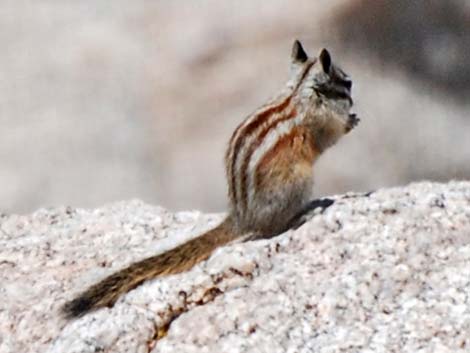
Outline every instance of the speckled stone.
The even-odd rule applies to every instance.
[[[379,190],[369,195],[353,194],[337,196],[335,204],[299,228],[272,239],[231,245],[217,250],[210,259],[185,273],[148,282],[121,298],[113,308],[100,310],[76,320],[66,321],[58,314],[60,306],[89,285],[131,262],[170,248],[211,227],[221,220],[222,215],[205,215],[195,212],[174,214],[138,201],[122,202],[93,210],[63,208],[38,211],[28,216],[0,215],[0,352],[154,352],[404,352],[468,352],[470,348],[470,182],[452,182],[445,184],[422,182],[399,188]],[[167,332],[165,337],[157,339],[157,332]]]

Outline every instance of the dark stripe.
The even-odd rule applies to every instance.
[[[307,66],[304,70],[300,79],[294,89],[294,92],[291,94],[294,95],[299,88],[303,81],[307,75],[310,69],[314,64],[316,61],[316,59],[307,65]]]
[[[306,77],[310,69],[316,61],[315,59],[307,65],[300,79],[297,83],[292,93],[283,101],[278,105],[273,107],[269,107],[264,111],[258,114],[258,116],[254,118],[252,122],[245,126],[238,137],[232,150],[233,140],[242,126],[246,119],[237,127],[230,140],[229,149],[230,150],[227,156],[227,165],[229,169],[227,173],[227,177],[229,181],[229,193],[232,201],[236,206],[238,203],[237,196],[236,178],[235,165],[241,148],[246,137],[251,135],[252,132],[256,130],[259,126],[273,114],[280,112],[286,108],[290,103],[292,98],[295,94]],[[247,179],[243,176],[243,180]]]
[[[287,134],[278,139],[278,140],[264,155],[257,167],[256,173],[259,171],[257,170],[263,166],[263,165],[268,163],[278,155],[280,150],[285,147],[299,134],[299,130],[298,127],[296,127],[293,129]]]
[[[233,170],[234,164],[232,163],[233,159],[233,156],[231,160],[232,152],[233,148],[232,150],[233,141],[238,132],[241,128],[245,120],[244,121],[240,123],[232,135],[230,139],[225,158],[226,170],[226,177],[228,181],[229,193],[229,200],[231,200],[235,201],[236,196],[236,192],[234,184]]]
[[[248,197],[247,180],[249,171],[248,170],[248,166],[252,156],[258,147],[259,148],[266,136],[271,130],[276,128],[279,124],[285,121],[296,118],[297,112],[294,107],[289,113],[274,121],[268,126],[261,131],[261,132],[249,147],[242,164],[241,169],[239,170],[243,172],[241,182],[240,180],[241,188],[240,202],[242,202],[243,209],[246,209],[248,202]]]
[[[351,105],[353,104],[352,97],[351,99],[350,95],[344,88],[340,87],[335,87],[324,85],[326,86],[320,86],[316,88],[314,88],[318,95],[323,96],[329,99],[334,100],[344,99],[348,100]]]
[[[229,175],[231,187],[228,188],[232,190],[232,199],[236,206],[237,202],[237,196],[236,179],[236,175],[235,166],[239,151],[242,147],[243,143],[247,136],[250,136],[252,132],[256,130],[259,126],[273,114],[282,111],[290,102],[292,96],[290,95],[283,101],[279,105],[267,108],[264,112],[259,113],[257,117],[243,129],[235,142],[231,155]],[[236,131],[237,132],[243,123],[242,123]],[[235,132],[233,136],[235,138]]]

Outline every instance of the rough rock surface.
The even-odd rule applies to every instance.
[[[470,182],[431,183],[423,182],[403,187],[379,190],[370,194],[351,194],[336,197],[336,202],[322,214],[317,214],[300,228],[272,239],[231,245],[218,250],[210,259],[186,273],[148,282],[119,300],[114,308],[101,310],[69,322],[60,317],[58,309],[63,303],[96,281],[129,263],[173,246],[214,225],[222,216],[189,212],[174,214],[138,201],[122,202],[93,210],[63,208],[38,211],[28,216],[0,215],[0,352],[366,352],[468,352],[470,348]]]

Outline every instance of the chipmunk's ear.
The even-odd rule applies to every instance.
[[[308,56],[307,54],[303,48],[299,40],[295,40],[293,44],[291,56],[292,62],[297,63],[303,63],[308,60]]]
[[[319,58],[321,64],[324,72],[327,74],[329,74],[331,66],[331,57],[329,51],[324,48],[323,48],[320,53]]]

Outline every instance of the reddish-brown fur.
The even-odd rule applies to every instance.
[[[230,147],[234,143],[233,139],[238,135],[243,137],[251,135],[259,126],[267,120],[275,113],[282,112],[290,103],[292,96],[288,96],[285,100],[283,100],[280,104],[272,106],[267,106],[266,109],[259,113],[247,126],[243,127],[243,122],[239,125],[233,134],[230,140],[229,144],[229,148],[226,154],[230,153]],[[235,165],[238,155],[239,151],[242,146],[243,142],[243,138],[239,138],[235,143],[233,149],[231,157],[226,158],[231,158],[229,175],[231,175],[232,181],[230,185],[229,193],[231,198],[238,200],[236,189],[231,186],[235,184]],[[239,134],[240,129],[242,130]]]
[[[247,205],[247,185],[246,181],[247,177],[248,165],[252,156],[254,151],[258,148],[263,141],[267,134],[278,124],[284,121],[292,119],[296,117],[297,111],[293,107],[289,114],[282,115],[276,120],[262,130],[251,145],[250,145],[242,164],[241,170],[243,173],[241,184],[241,194],[239,200],[242,204],[245,209]]]
[[[287,229],[293,217],[297,215],[309,201],[313,180],[312,165],[320,154],[356,125],[358,120],[354,115],[349,113],[352,103],[350,95],[351,82],[345,73],[332,64],[329,53],[323,49],[318,58],[309,58],[297,40],[292,49],[292,76],[283,93],[259,111],[249,117],[237,127],[230,140],[225,157],[230,206],[229,214],[223,223],[198,237],[161,254],[137,262],[115,273],[92,286],[73,300],[64,305],[63,310],[67,317],[75,317],[97,308],[112,306],[121,295],[138,286],[145,281],[156,277],[179,273],[208,258],[215,249],[247,234],[253,238],[273,236]]]

